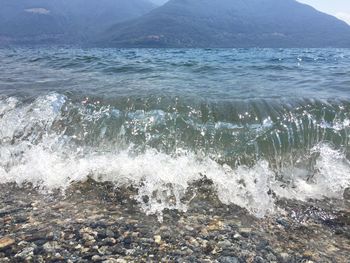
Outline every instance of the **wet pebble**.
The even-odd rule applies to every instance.
[[[105,262],[109,263],[142,262],[197,262],[220,263],[309,262],[319,262],[325,254],[330,258],[334,258],[335,262],[344,262],[344,248],[349,230],[349,213],[343,212],[333,218],[333,224],[325,224],[315,220],[311,217],[298,223],[299,218],[295,214],[293,219],[286,213],[264,219],[257,219],[250,217],[242,211],[238,213],[219,207],[206,214],[200,209],[199,213],[190,211],[186,213],[174,212],[165,213],[164,223],[159,223],[156,217],[146,215],[136,207],[128,208],[114,204],[105,204],[94,201],[87,202],[83,200],[76,205],[59,203],[54,210],[59,212],[50,212],[50,205],[43,205],[44,201],[37,205],[34,214],[27,215],[21,211],[16,210],[19,215],[30,217],[30,223],[26,222],[17,223],[13,214],[7,214],[1,229],[7,236],[0,238],[0,263],[14,262],[66,262],[70,263],[81,262]],[[10,206],[4,208],[7,212],[13,210]],[[311,251],[310,245],[310,241],[313,245]]]
[[[110,258],[102,262],[105,263],[126,263],[129,261],[124,260],[126,259],[118,258],[119,259],[114,258]]]
[[[109,246],[100,246],[102,247],[98,248],[97,252],[98,250],[98,254],[99,253],[102,255],[108,255],[112,254],[111,250]]]
[[[348,189],[347,187],[344,191],[343,197],[345,200],[350,202],[350,186]]]
[[[34,254],[34,250],[36,249],[36,245],[34,243],[33,245],[26,247],[20,252],[15,255],[15,258],[19,258],[24,259],[28,258],[29,256],[33,256]]]
[[[284,219],[282,218],[280,218],[276,220],[277,223],[282,226],[286,228],[290,227],[289,226],[289,223]]]
[[[43,248],[46,253],[54,253],[58,250],[62,248],[61,247],[57,241],[50,241],[52,242],[48,242],[43,245]]]
[[[116,244],[116,239],[109,237],[104,239],[103,239],[101,243],[102,245],[111,246],[115,244]]]
[[[250,234],[251,236],[252,230],[251,228],[240,228],[239,230],[239,234],[244,237],[247,238],[249,238]]]
[[[2,237],[4,238],[0,238],[0,251],[9,247],[13,245],[13,243],[14,245],[16,241],[12,238],[8,237]]]
[[[132,239],[130,236],[125,237],[122,241],[122,242],[124,246],[124,247],[129,248],[131,248],[133,240]]]
[[[221,257],[217,260],[221,263],[240,263],[239,259],[236,257],[228,256],[224,256],[226,257]]]
[[[95,256],[92,256],[91,260],[94,262],[98,262],[102,261],[102,257],[98,255],[93,255]]]
[[[162,237],[159,235],[155,235],[154,237],[154,241],[156,244],[160,244],[162,240]]]

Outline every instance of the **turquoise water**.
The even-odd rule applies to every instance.
[[[149,213],[156,213],[165,208],[185,209],[186,203],[181,201],[190,183],[205,178],[214,182],[222,202],[237,204],[258,215],[264,215],[274,210],[275,199],[282,197],[302,199],[331,197],[341,199],[345,188],[350,186],[349,144],[350,118],[350,50],[346,49],[136,49],[98,49],[40,48],[0,49],[0,178],[6,182],[29,182],[40,185],[43,189],[64,188],[74,181],[83,181],[90,177],[103,181],[113,181],[118,186],[131,184],[139,188],[139,201]],[[153,203],[142,204],[144,195],[152,196]],[[169,196],[175,196],[176,203],[168,201]]]
[[[129,50],[105,49],[31,49],[0,49],[1,69],[0,82],[2,94],[27,94],[35,96],[39,93],[52,91],[64,93],[66,92],[108,98],[116,98],[127,96],[143,97],[151,95],[159,96],[163,95],[185,97],[194,96],[198,99],[209,100],[225,100],[262,98],[266,99],[295,98],[311,98],[315,99],[336,98],[343,99],[349,96],[348,89],[350,82],[349,66],[350,58],[350,50],[346,49],[192,49],[185,50],[169,49],[133,49]]]

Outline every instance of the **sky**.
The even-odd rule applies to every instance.
[[[300,2],[308,4],[321,11],[335,16],[345,21],[349,24],[350,24],[350,0],[297,0]]]
[[[168,1],[169,0],[152,0],[150,1],[156,4],[160,5]]]

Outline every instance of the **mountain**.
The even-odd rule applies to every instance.
[[[134,20],[114,25],[102,35],[98,43],[99,45],[119,47],[330,47],[350,47],[350,28],[346,23],[326,14],[320,12],[309,6],[293,0],[171,0],[162,6]]]
[[[156,5],[146,0],[0,0],[0,42],[17,43],[38,43],[42,44],[49,43],[77,43],[85,41],[116,23],[124,21],[138,17],[152,10]]]

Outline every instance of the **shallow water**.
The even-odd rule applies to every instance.
[[[196,194],[192,186],[196,182],[211,181],[220,201],[225,204],[237,204],[259,217],[275,213],[278,200],[282,198],[302,200],[331,198],[341,200],[345,189],[350,186],[349,140],[350,124],[350,49],[199,49],[179,50],[136,49],[128,50],[104,49],[42,48],[0,49],[0,178],[2,182],[32,183],[43,190],[66,189],[74,182],[83,182],[89,179],[112,182],[118,187],[133,186],[138,190],[135,198],[146,213],[161,215],[165,208],[186,211]]]

